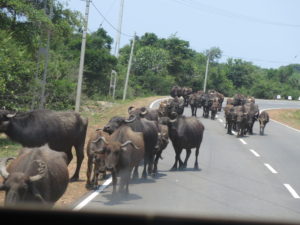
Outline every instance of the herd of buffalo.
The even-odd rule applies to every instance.
[[[195,155],[194,169],[199,170],[198,159],[199,149],[203,138],[204,126],[197,117],[197,109],[203,107],[203,117],[214,119],[218,111],[221,111],[224,97],[221,93],[213,90],[206,92],[201,91],[193,92],[191,88],[182,88],[175,85],[170,92],[171,98],[161,101],[158,109],[151,109],[146,107],[136,108],[132,106],[128,108],[128,117],[113,117],[103,128],[95,130],[87,142],[86,151],[88,158],[86,188],[91,189],[97,188],[99,179],[104,179],[107,173],[111,173],[113,184],[113,194],[117,192],[117,177],[119,177],[119,192],[127,194],[130,179],[139,179],[138,167],[143,162],[143,171],[141,177],[145,179],[149,176],[156,177],[158,170],[158,161],[162,158],[161,154],[171,140],[175,153],[175,162],[170,170],[182,170],[187,167],[187,163],[191,153],[191,148],[196,148]],[[5,205],[11,205],[23,203],[43,203],[51,207],[64,193],[70,181],[78,181],[80,169],[84,156],[84,150],[88,121],[79,114],[74,112],[59,112],[48,110],[38,110],[27,112],[13,112],[6,110],[0,110],[0,132],[6,134],[11,140],[20,143],[23,147],[16,158],[8,157],[0,160],[0,174],[3,178],[3,182],[0,186],[0,190],[5,191]],[[232,135],[232,130],[236,131],[238,136],[244,136],[247,132],[251,135],[255,120],[260,120],[260,134],[263,134],[265,125],[269,120],[269,115],[265,112],[260,113],[254,98],[238,94],[231,98],[227,98],[227,103],[224,108],[226,123],[227,133]],[[73,146],[75,148],[77,163],[75,172],[69,181],[68,166],[73,157],[72,152]],[[191,107],[192,116],[188,117],[182,114],[187,106]],[[183,162],[180,157],[183,148],[187,153]],[[7,167],[8,160],[13,160]]]

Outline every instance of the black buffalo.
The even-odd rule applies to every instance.
[[[121,126],[126,125],[132,128],[133,131],[138,132],[142,132],[143,134],[144,143],[145,147],[144,168],[142,176],[143,178],[147,178],[147,173],[146,168],[148,165],[148,173],[151,174],[152,172],[154,157],[155,152],[158,148],[158,135],[159,131],[158,124],[156,121],[151,121],[147,119],[143,118],[142,119],[140,115],[137,111],[133,110],[129,113],[131,113],[130,118],[126,119],[122,117],[114,117],[105,125],[104,130],[104,131],[109,133],[110,134],[111,134]]]
[[[260,125],[260,135],[264,135],[264,130],[266,125],[269,121],[269,114],[265,111],[264,111],[260,113],[258,118]]]
[[[129,191],[128,187],[131,173],[134,167],[133,178],[138,178],[138,168],[139,164],[144,157],[144,146],[143,133],[139,132],[134,132],[130,127],[126,125],[122,125],[111,134],[108,141],[104,137],[100,138],[98,142],[102,142],[106,143],[96,151],[103,155],[104,164],[105,168],[111,171],[113,180],[113,193],[116,193],[117,177],[118,175],[120,178],[119,192],[124,193],[128,193]]]
[[[65,153],[51,150],[47,145],[36,148],[23,148],[16,159],[10,163],[7,169],[5,165],[9,158],[4,159],[0,164],[0,173],[4,180],[3,184],[0,186],[0,190],[4,190],[6,194],[5,197],[5,205],[12,205],[28,203],[36,203],[51,206],[63,195],[67,187],[69,181],[69,177],[67,165],[67,157]]]
[[[204,126],[198,119],[194,117],[189,117],[179,116],[174,119],[164,118],[161,119],[161,122],[168,125],[169,132],[169,136],[171,140],[176,154],[175,158],[175,162],[171,170],[177,170],[178,168],[177,166],[179,162],[179,169],[183,169],[187,167],[187,163],[191,153],[191,148],[196,148],[195,157],[196,157],[194,165],[194,169],[197,170],[199,169],[198,162],[198,158],[200,146],[203,138]],[[180,159],[181,152],[185,148],[187,153],[184,162]]]
[[[21,144],[25,147],[39,147],[47,143],[51,149],[66,153],[68,157],[68,164],[70,163],[73,157],[72,152],[72,147],[74,146],[76,151],[77,163],[76,170],[70,181],[74,181],[79,179],[79,172],[84,156],[84,146],[88,122],[87,119],[81,117],[78,113],[72,112],[58,112],[47,110],[37,110],[29,112],[24,112],[12,113],[5,110],[0,110],[0,132],[4,132],[9,138]]]

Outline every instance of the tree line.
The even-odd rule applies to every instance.
[[[83,17],[81,13],[69,9],[59,2],[54,0],[52,6],[50,1],[38,0],[0,0],[0,106],[15,109],[35,109],[40,107],[43,76],[46,72],[45,108],[60,110],[74,108],[81,46]],[[175,35],[171,35],[167,38],[160,38],[154,33],[146,33],[141,36],[137,36],[136,40],[127,96],[131,98],[138,96],[163,95],[169,94],[171,87],[175,85],[191,87],[195,90],[202,90],[207,59],[209,60],[209,68],[207,89],[214,89],[222,93],[226,96],[231,96],[235,93],[240,93],[258,98],[272,99],[277,95],[290,96],[294,99],[300,97],[300,64],[293,64],[275,69],[268,69],[262,68],[242,59],[229,58],[225,63],[218,62],[222,55],[221,49],[217,47],[208,48],[205,52],[197,52],[191,48],[188,41],[180,39]],[[101,26],[97,31],[87,34],[83,87],[83,98],[98,100],[108,99],[110,76],[112,69],[118,72],[116,98],[122,98],[126,72],[131,48],[130,43],[121,48],[118,59],[111,54],[113,40]],[[46,66],[47,46],[48,36],[50,36],[47,69]]]

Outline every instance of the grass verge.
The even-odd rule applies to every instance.
[[[294,128],[300,130],[300,109],[278,109],[274,110],[268,110],[271,120],[272,119],[282,123]]]

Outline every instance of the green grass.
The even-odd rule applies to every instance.
[[[0,158],[15,156],[17,155],[19,151],[22,147],[21,145],[17,143],[12,141],[9,139],[4,135],[0,135]]]

